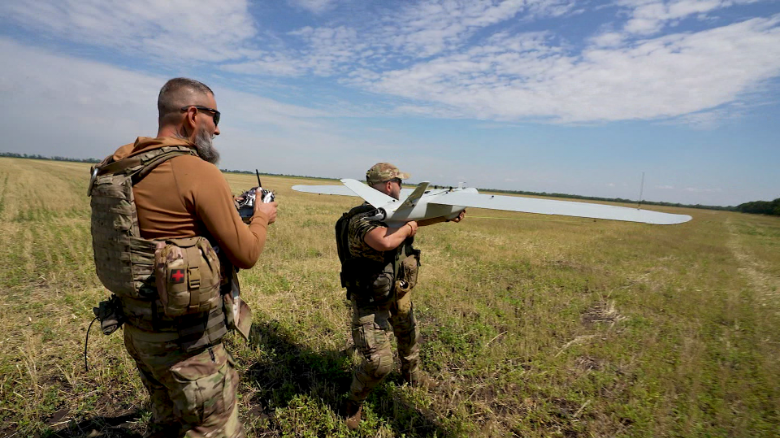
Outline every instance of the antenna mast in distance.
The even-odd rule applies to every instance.
[[[640,209],[643,195],[643,189],[645,172],[642,172],[642,176],[640,188],[639,200],[638,202],[637,209]]]

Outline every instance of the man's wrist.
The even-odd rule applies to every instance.
[[[266,223],[267,223],[269,219],[267,214],[265,211],[259,210],[255,210],[252,215],[251,220],[253,220],[256,218],[261,219]]]

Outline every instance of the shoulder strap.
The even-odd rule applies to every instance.
[[[191,155],[198,156],[197,152],[192,148],[185,146],[165,146],[160,148],[154,149],[138,155],[111,162],[103,166],[97,168],[97,176],[109,174],[129,174],[133,179],[133,184],[137,183],[152,171],[157,166],[170,159],[180,155]]]
[[[136,157],[130,157],[118,161],[114,161],[107,164],[101,167],[97,167],[97,176],[108,174],[113,174],[122,173],[126,170],[134,166],[137,166],[141,164],[141,160]]]
[[[335,231],[338,255],[342,265],[350,258],[348,242],[348,229],[350,220],[356,215],[374,210],[376,208],[368,204],[364,204],[353,208],[347,212],[344,213],[341,218],[336,221]]]
[[[188,147],[175,147],[175,149],[165,150],[166,148],[162,148],[163,152],[161,154],[151,157],[147,161],[143,163],[143,166],[137,174],[133,176],[133,182],[134,184],[141,180],[159,165],[168,160],[177,156],[184,155],[191,155],[198,156],[197,152],[193,149]]]

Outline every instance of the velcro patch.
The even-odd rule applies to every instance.
[[[173,269],[170,273],[170,282],[174,284],[179,284],[184,282],[185,277],[184,270],[182,269]]]

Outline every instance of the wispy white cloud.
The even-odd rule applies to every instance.
[[[605,121],[635,119],[659,119],[681,116],[736,101],[766,80],[780,75],[780,17],[758,18],[696,33],[675,34],[641,41],[627,47],[607,48],[591,47],[577,55],[551,43],[549,34],[540,33],[519,35],[496,34],[481,46],[402,69],[351,77],[352,83],[379,93],[438,103],[443,107],[471,118],[509,120],[540,117],[565,122]]]
[[[318,14],[325,12],[334,8],[337,2],[336,0],[287,0],[289,4],[296,6],[313,13]]]
[[[17,24],[64,39],[102,46],[143,57],[178,59],[232,73],[283,78],[322,77],[383,96],[383,104],[373,107],[382,114],[408,114],[447,118],[471,118],[495,121],[549,121],[567,123],[595,123],[618,120],[672,119],[701,128],[713,127],[724,117],[739,117],[738,107],[750,92],[780,74],[780,16],[752,19],[705,30],[652,37],[658,31],[689,17],[706,17],[723,8],[760,0],[616,0],[619,11],[626,14],[620,23],[609,23],[587,39],[585,47],[575,47],[552,31],[517,33],[522,24],[534,19],[570,16],[578,12],[573,0],[424,0],[377,6],[377,14],[359,19],[338,19],[337,25],[305,26],[283,34],[259,34],[246,0],[204,1],[175,0],[171,2],[102,0],[34,0],[0,3],[0,15]],[[336,0],[288,0],[289,4],[322,15],[341,6]]]
[[[27,0],[0,2],[0,15],[38,32],[76,41],[110,48],[142,56],[152,56],[169,59],[184,59],[209,62],[215,62],[252,56],[255,52],[248,42],[257,32],[248,10],[247,0],[174,0],[166,1],[144,0],[125,1],[121,0]]]
[[[694,193],[717,193],[722,192],[722,189],[718,188],[704,188],[690,187],[686,187],[683,191]]]
[[[571,11],[575,3],[570,0],[426,0],[407,4],[400,3],[398,10],[387,10],[381,15],[354,26],[317,27],[307,26],[288,33],[305,44],[300,49],[282,48],[281,53],[259,53],[247,60],[226,65],[221,68],[228,71],[245,73],[298,76],[311,73],[320,76],[331,76],[348,72],[359,66],[375,69],[383,69],[393,61],[428,58],[463,47],[477,30],[513,19],[522,12],[524,19],[545,16],[559,16]],[[330,8],[335,2],[326,2]]]
[[[621,32],[606,32],[590,38],[590,42],[593,46],[601,48],[611,48],[620,46],[625,42],[626,36]]]
[[[15,60],[0,71],[0,95],[5,105],[13,106],[14,112],[0,119],[0,127],[5,133],[4,148],[22,152],[34,144],[37,152],[50,155],[100,157],[107,155],[121,141],[130,142],[138,135],[155,136],[157,121],[156,99],[160,88],[167,78],[127,71],[102,63],[54,54],[0,38],[0,53]],[[283,103],[270,99],[209,83],[215,91],[218,103],[223,111],[223,133],[219,143],[231,148],[239,131],[253,132],[253,140],[247,144],[257,148],[270,138],[294,138],[288,142],[297,143],[299,136],[337,137],[335,128],[325,122],[328,112]],[[41,118],[39,113],[41,108],[46,108],[46,129],[40,129]],[[89,133],[82,135],[62,135],[65,133]],[[345,144],[350,142],[340,139]]]
[[[401,9],[397,15],[386,19],[386,25],[382,30],[381,38],[387,40],[394,49],[416,58],[426,58],[441,52],[458,46],[474,32],[478,29],[510,19],[527,8],[525,0],[511,0],[496,2],[488,0],[476,1],[450,1],[428,0]]]
[[[305,27],[290,34],[306,42],[308,47],[306,55],[301,57],[306,69],[318,75],[327,76],[347,70],[349,64],[372,54],[364,52],[371,47],[367,42],[361,41],[360,37],[355,29],[343,26],[333,28],[319,28]]]
[[[658,32],[668,25],[675,25],[678,21],[694,15],[701,19],[706,18],[708,13],[720,9],[741,4],[755,3],[762,0],[672,0],[668,1],[658,0],[618,0],[617,4],[631,9],[631,17],[625,25],[624,30],[631,34],[650,35]]]
[[[336,76],[344,83],[377,93],[417,101],[398,104],[395,112],[438,117],[462,117],[501,121],[540,120],[576,123],[634,119],[659,119],[681,117],[680,121],[701,128],[715,127],[721,117],[736,115],[736,111],[706,111],[736,102],[768,78],[780,75],[778,17],[751,20],[693,33],[683,33],[636,41],[628,31],[608,31],[592,36],[589,46],[579,52],[558,41],[550,32],[516,34],[500,30],[474,41],[474,31],[520,16],[569,13],[573,2],[457,2],[423,1],[404,8],[384,25],[369,31],[341,26],[334,28],[304,28],[290,34],[306,43],[306,49],[288,58],[274,58],[227,66],[230,71],[249,73]],[[659,26],[696,13],[700,14],[733,5],[735,1],[680,1],[624,0],[620,5],[633,8],[634,14],[628,21],[654,16]],[[408,66],[391,68],[393,58]]]
[[[371,48],[369,43],[362,40],[355,29],[344,26],[334,27],[321,27],[315,28],[307,26],[288,33],[292,37],[303,43],[305,48],[299,49],[283,48],[277,51],[258,52],[255,56],[246,61],[224,64],[220,68],[226,71],[247,74],[256,74],[278,76],[289,76],[294,77],[312,74],[319,76],[331,76],[346,73],[356,65],[366,64],[368,58],[377,53],[377,48]]]
[[[219,68],[224,71],[236,73],[286,77],[297,77],[306,74],[308,70],[307,62],[297,57],[291,57],[282,53],[266,52],[262,52],[257,55],[254,60],[237,63],[223,65]]]
[[[569,0],[427,0],[404,7],[396,14],[389,15],[385,20],[385,24],[377,34],[379,41],[387,41],[393,49],[413,58],[427,58],[463,46],[478,30],[514,19],[522,13],[525,20],[541,17],[564,15],[573,9],[576,2]]]

